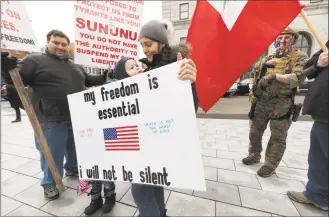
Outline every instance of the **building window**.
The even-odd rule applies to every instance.
[[[179,11],[180,9],[180,20],[184,19],[188,19],[189,17],[189,3],[182,3],[184,4],[180,4]]]
[[[98,68],[97,73],[97,75],[101,75],[104,71],[104,69]]]
[[[310,0],[310,3],[316,3],[323,2],[323,0]]]
[[[186,41],[186,37],[181,37],[180,40],[180,44],[184,44]]]
[[[297,33],[299,34],[299,37],[294,46],[294,47],[298,49],[302,52],[308,55],[309,56],[311,55],[312,45],[312,40],[310,34],[310,33],[302,31]]]

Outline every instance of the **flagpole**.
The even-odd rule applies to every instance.
[[[310,30],[318,43],[323,51],[328,51],[328,49],[321,39],[320,38],[312,24],[308,18],[304,10],[302,9],[300,13],[303,19]]]

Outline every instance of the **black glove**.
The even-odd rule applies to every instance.
[[[107,70],[109,69],[107,69],[103,71],[103,74],[107,80],[108,76],[110,79],[115,79],[115,76],[113,70],[111,69]]]
[[[109,78],[111,79],[115,79],[115,75],[112,69],[109,73]]]
[[[108,70],[104,70],[102,73],[102,74],[104,78],[104,82],[108,81],[107,80]]]
[[[107,76],[108,72],[107,68],[106,70],[104,70],[102,74],[105,76]]]
[[[1,69],[2,71],[6,71],[14,69],[18,67],[18,59],[15,57],[8,57],[9,53],[7,52],[1,52]]]

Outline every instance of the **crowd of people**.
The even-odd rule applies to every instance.
[[[314,123],[311,133],[311,141],[309,155],[308,183],[304,192],[295,192],[291,191],[287,193],[290,198],[298,202],[311,204],[328,211],[328,51],[319,51],[310,60],[304,53],[292,48],[298,37],[298,32],[288,27],[277,38],[274,44],[277,49],[275,54],[266,56],[255,65],[250,77],[252,110],[250,116],[250,138],[249,156],[241,160],[244,164],[251,165],[260,161],[262,149],[262,135],[270,122],[271,136],[266,149],[264,164],[257,173],[261,177],[269,177],[274,173],[282,158],[286,147],[286,140],[293,116],[297,114],[294,98],[300,85],[306,77],[315,80],[305,99],[303,113],[313,116]],[[123,58],[119,60],[113,70],[106,70],[100,75],[88,75],[82,67],[74,63],[73,56],[69,56],[69,48],[70,40],[65,33],[58,30],[52,30],[46,35],[47,47],[44,53],[30,55],[20,61],[4,52],[1,53],[1,73],[6,83],[14,88],[8,71],[18,68],[23,81],[29,88],[29,96],[58,169],[63,178],[64,169],[67,176],[78,176],[77,159],[67,96],[84,90],[88,87],[102,85],[114,80],[121,80],[177,61],[182,60],[181,68],[177,75],[180,80],[190,80],[196,113],[198,106],[198,99],[195,84],[197,72],[197,67],[192,60],[188,58],[191,48],[188,44],[173,45],[169,43],[168,24],[156,20],[152,20],[142,26],[139,35],[139,42],[146,57],[138,61],[131,58]],[[131,191],[140,216],[167,216],[164,198],[164,187],[138,184],[132,184]],[[91,203],[85,210],[85,215],[91,215],[100,209],[105,213],[110,212],[116,203],[115,182],[91,181]],[[59,198],[59,193],[37,139],[35,144],[40,153],[40,159],[43,176],[41,185],[44,189],[44,196],[51,201]],[[104,202],[101,193],[103,189],[105,201]]]

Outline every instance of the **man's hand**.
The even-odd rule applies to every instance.
[[[178,74],[178,78],[182,80],[190,80],[190,83],[194,83],[196,80],[196,75],[197,71],[196,67],[194,63],[191,59],[185,59],[182,64],[180,70]],[[182,57],[181,53],[178,53],[177,57],[177,61],[183,60],[182,59]]]
[[[8,52],[1,52],[1,70],[3,71],[7,71],[17,68],[18,63],[18,59],[15,57],[9,57],[8,58],[9,54]]]
[[[328,61],[329,63],[328,58],[328,51],[324,52],[322,52],[319,57],[317,62],[317,66],[320,67],[328,67]]]
[[[263,87],[268,87],[272,82],[272,81],[276,79],[276,74],[270,74],[265,76],[260,80],[259,84]]]

